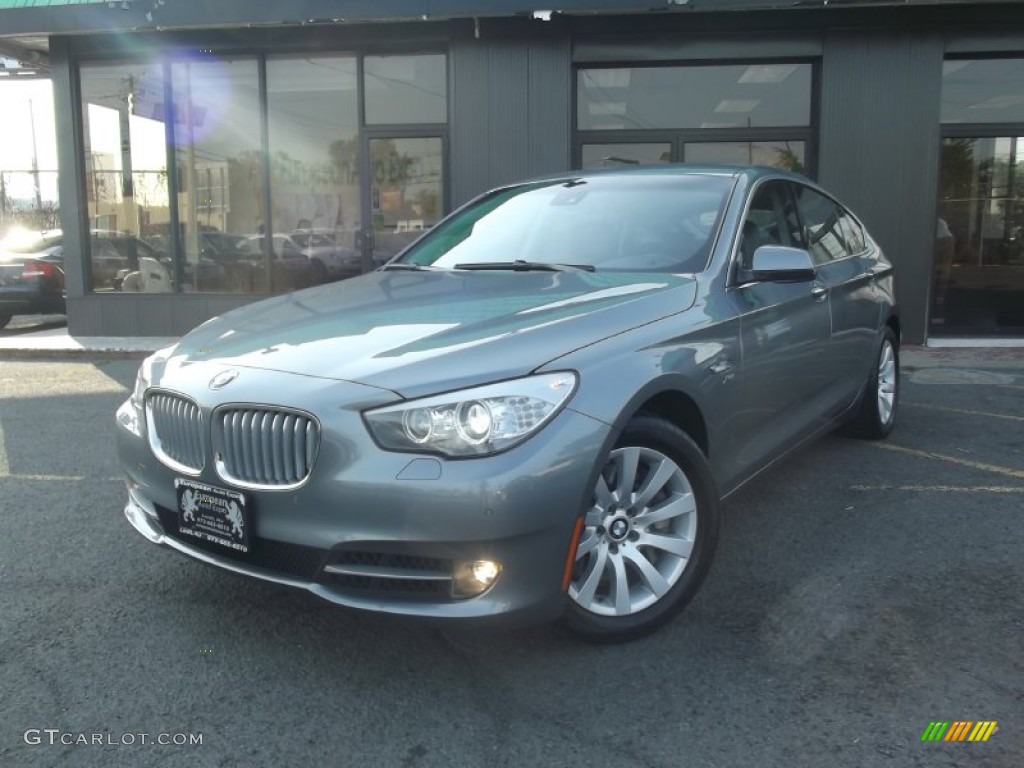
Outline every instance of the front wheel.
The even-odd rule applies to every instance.
[[[611,450],[596,481],[590,506],[586,511],[568,591],[568,605],[563,621],[569,630],[589,640],[600,642],[623,642],[654,631],[684,607],[697,592],[710,566],[718,535],[717,495],[705,455],[692,439],[671,423],[652,416],[637,416],[627,425],[615,447]]]
[[[895,421],[899,392],[899,359],[898,344],[895,333],[887,327],[884,334],[867,383],[860,402],[846,431],[852,436],[867,439],[880,439],[886,437],[892,431]]]

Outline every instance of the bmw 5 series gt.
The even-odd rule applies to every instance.
[[[897,405],[900,322],[894,297],[892,268],[859,219],[833,197],[802,177],[766,168],[677,167],[568,174],[495,189],[456,211],[375,273],[258,302],[212,320],[143,362],[132,394],[117,412],[119,454],[128,479],[127,519],[144,538],[225,570],[303,589],[342,606],[444,620],[554,621],[593,641],[624,641],[659,627],[689,602],[706,576],[717,544],[719,502],[788,452],[833,427],[874,439],[892,430]]]

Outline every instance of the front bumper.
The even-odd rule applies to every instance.
[[[119,419],[118,448],[128,479],[127,520],[148,540],[225,570],[305,590],[332,602],[354,608],[414,616],[464,620],[500,617],[523,623],[553,619],[564,609],[562,578],[575,520],[590,496],[598,461],[611,428],[567,408],[527,442],[494,457],[455,460],[382,451],[370,439],[356,411],[335,410],[331,415],[303,404],[319,416],[323,426],[321,452],[309,480],[297,489],[282,491],[236,489],[207,466],[198,479],[211,485],[243,491],[253,514],[251,549],[245,554],[187,537],[178,531],[174,478],[182,476],[157,461],[144,436],[135,436]],[[495,584],[477,597],[452,597],[452,576],[454,565],[483,559],[498,561],[503,569]],[[310,378],[273,373],[279,384],[272,391],[291,392],[293,401],[281,404],[297,408]]]

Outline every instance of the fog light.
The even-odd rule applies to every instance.
[[[459,562],[454,565],[452,591],[453,597],[462,598],[477,596],[487,590],[495,583],[501,572],[501,564],[495,561],[487,560],[477,560],[479,561]]]

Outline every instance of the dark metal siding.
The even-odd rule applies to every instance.
[[[449,161],[453,207],[491,187],[536,175],[569,169],[571,129],[569,121],[571,92],[570,46],[567,40],[535,41],[471,40],[453,44],[450,59],[452,69],[451,152]]]
[[[69,319],[69,330],[72,335],[93,336],[174,336],[184,334],[207,319],[257,300],[256,297],[240,295],[169,294],[105,296],[98,294],[68,299]]]
[[[823,186],[832,191],[861,216],[896,267],[905,341],[913,343],[924,342],[936,219],[936,197],[939,157],[939,121],[943,42],[939,34],[834,31],[827,34],[823,58],[820,127],[819,178]]]

